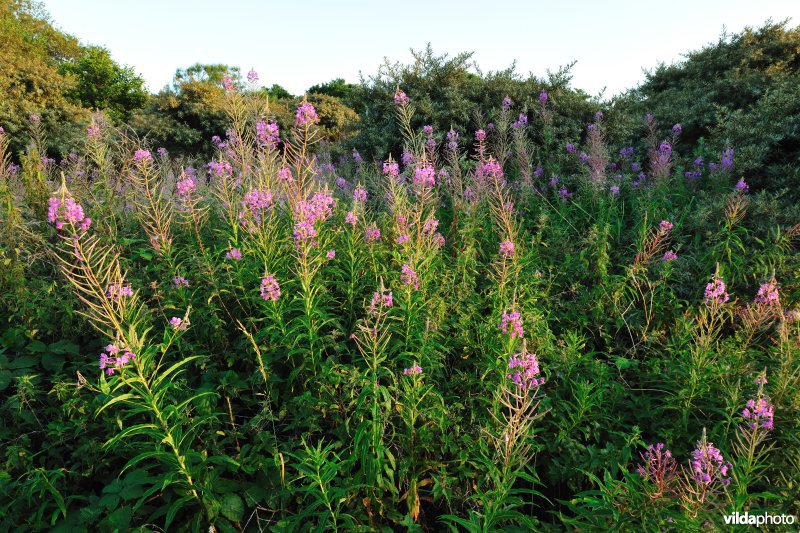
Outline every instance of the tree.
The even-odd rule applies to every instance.
[[[112,60],[107,50],[101,47],[91,46],[84,48],[78,59],[61,64],[61,73],[73,77],[76,82],[66,94],[74,102],[88,108],[107,111],[111,119],[118,123],[128,121],[132,111],[140,108],[147,102],[147,93],[144,88],[144,80],[128,67],[122,67]]]
[[[180,91],[182,85],[188,82],[207,82],[223,88],[223,79],[229,76],[235,86],[241,86],[241,72],[239,68],[223,64],[207,64],[197,63],[185,69],[178,69],[174,75],[173,84],[174,91]]]
[[[31,114],[39,115],[46,131],[51,151],[65,154],[74,143],[76,137],[82,134],[81,124],[88,120],[89,113],[66,97],[67,93],[75,87],[75,80],[63,75],[59,68],[64,62],[76,59],[82,51],[77,39],[55,29],[39,3],[27,0],[0,0],[0,87],[0,124],[12,138],[12,150],[15,154],[22,150],[27,142],[28,119]]]

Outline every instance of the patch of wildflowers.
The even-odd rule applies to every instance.
[[[107,375],[113,375],[117,371],[121,369],[130,362],[135,359],[136,355],[128,350],[122,350],[116,345],[110,344],[105,347],[105,352],[100,354],[99,361],[99,366],[101,370],[104,370]]]
[[[280,285],[273,275],[269,274],[262,279],[260,286],[260,294],[262,299],[274,302],[278,300],[281,294]]]
[[[393,99],[394,103],[399,106],[406,106],[409,102],[409,98],[404,91],[398,89],[395,93]]]
[[[319,118],[314,107],[311,103],[305,101],[296,109],[295,122],[295,126],[299,128],[305,127],[311,124],[319,124]]]
[[[135,163],[141,164],[152,163],[153,158],[149,150],[143,149],[137,149],[134,154],[133,161]]]
[[[738,182],[736,183],[735,188],[736,191],[744,193],[748,193],[749,191],[749,185],[745,182],[743,178],[740,178]]]
[[[500,243],[499,252],[501,256],[506,257],[513,257],[515,253],[515,246],[513,242],[509,240],[505,240]]]
[[[391,161],[387,161],[383,163],[383,171],[384,175],[387,175],[396,178],[399,176],[399,166],[397,162]]]
[[[414,172],[413,183],[421,188],[430,187],[434,187],[436,184],[434,167],[430,165],[426,165],[421,167],[417,167]]]
[[[774,416],[774,405],[770,403],[768,398],[761,397],[754,399],[747,400],[746,406],[742,412],[742,416],[744,420],[748,421],[750,429],[754,430],[760,428],[770,430],[774,428],[773,418]]]
[[[91,226],[92,220],[85,216],[82,206],[71,198],[66,198],[63,202],[55,196],[48,199],[48,221],[55,224],[56,228],[62,230],[65,224],[69,224],[78,229],[85,232]]]
[[[393,307],[393,293],[390,291],[385,294],[377,291],[373,293],[371,302],[367,312],[371,315],[376,315],[381,308],[389,308]]]
[[[408,286],[412,286],[416,289],[419,289],[420,285],[419,283],[417,274],[413,268],[409,264],[404,264],[401,268],[401,281],[404,285]]]
[[[132,285],[129,283],[124,284],[120,283],[115,283],[110,285],[109,285],[106,291],[106,298],[113,301],[118,302],[124,297],[132,297],[133,295]]]
[[[178,317],[172,317],[169,322],[174,331],[186,331],[188,327],[189,323],[188,319],[184,321],[184,320]]]
[[[368,197],[367,192],[361,185],[358,185],[353,193],[353,200],[356,202],[365,203]]]
[[[707,284],[704,295],[705,297],[704,303],[708,304],[712,303],[721,304],[729,301],[729,295],[726,291],[726,286],[724,282],[721,278],[715,276],[710,283]]]
[[[379,228],[374,224],[373,224],[366,228],[365,233],[365,242],[369,244],[375,242],[380,241],[381,237],[381,233]]]
[[[524,334],[520,312],[516,311],[509,313],[505,310],[502,315],[501,322],[498,327],[503,333],[507,334],[512,338],[523,338]]]
[[[403,374],[406,375],[410,375],[412,376],[417,375],[421,375],[423,371],[421,367],[416,363],[414,363],[411,367],[403,369]]]
[[[730,484],[730,480],[728,476],[732,466],[730,462],[725,461],[719,449],[715,448],[712,442],[698,441],[696,449],[692,452],[691,457],[690,466],[692,479],[699,484],[707,486],[717,481],[726,486]]]
[[[779,293],[777,284],[773,281],[770,281],[761,285],[755,298],[755,302],[760,304],[767,305],[777,304],[779,301]]]
[[[540,371],[538,359],[534,353],[523,352],[509,356],[508,367],[509,372],[507,375],[519,388],[525,390],[537,387],[543,385],[545,381],[544,377],[539,377]]]

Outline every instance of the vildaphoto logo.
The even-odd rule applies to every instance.
[[[755,526],[770,525],[795,525],[796,519],[794,515],[765,513],[761,514],[752,514],[748,512],[737,512],[724,516],[725,525],[751,525]]]

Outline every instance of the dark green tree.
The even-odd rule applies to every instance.
[[[86,108],[103,110],[116,122],[123,122],[129,119],[132,111],[142,107],[148,101],[143,79],[130,68],[121,66],[114,61],[107,50],[101,47],[91,46],[84,49],[77,59],[64,63],[61,67],[61,73],[71,77],[76,81],[73,86],[67,93],[68,98]]]

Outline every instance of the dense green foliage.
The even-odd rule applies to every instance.
[[[638,89],[605,103],[571,87],[568,66],[542,80],[507,71],[482,73],[467,54],[451,57],[418,51],[409,65],[387,63],[357,86],[338,79],[316,85],[300,98],[225,64],[198,64],[176,71],[172,86],[146,96],[136,73],[57,30],[33,1],[0,0],[0,306],[0,531],[511,530],[722,530],[729,512],[800,514],[800,95],[798,82],[799,31],[777,23],[724,38],[674,65],[657,67]]]
[[[685,138],[690,148],[702,137],[720,150],[728,145],[736,147],[745,157],[739,169],[754,186],[786,191],[790,201],[800,201],[799,173],[800,165],[800,33],[800,27],[792,28],[783,23],[768,23],[757,29],[748,28],[737,35],[723,35],[718,42],[687,54],[685,60],[676,64],[660,66],[648,74],[643,84],[619,102],[620,107],[639,116],[650,113],[670,124],[682,123]]]
[[[66,531],[161,528],[183,530],[422,530],[700,529],[742,510],[797,514],[800,504],[800,308],[800,209],[777,209],[776,193],[749,193],[737,176],[738,156],[699,180],[687,180],[679,170],[692,165],[664,147],[678,140],[647,129],[649,152],[608,144],[605,120],[599,113],[574,151],[551,153],[530,143],[516,106],[504,103],[493,130],[464,134],[455,146],[436,142],[436,128],[415,129],[414,101],[397,92],[393,106],[407,159],[401,168],[350,159],[333,166],[313,107],[302,101],[289,128],[275,130],[265,96],[230,86],[219,97],[229,126],[208,167],[198,169],[145,149],[109,124],[92,128],[61,182],[52,166],[30,156],[22,170],[8,166],[6,134],[0,135],[2,241],[0,365],[1,521],[5,529]],[[544,95],[537,112],[546,129],[560,127]],[[654,461],[663,441],[674,455]]]

